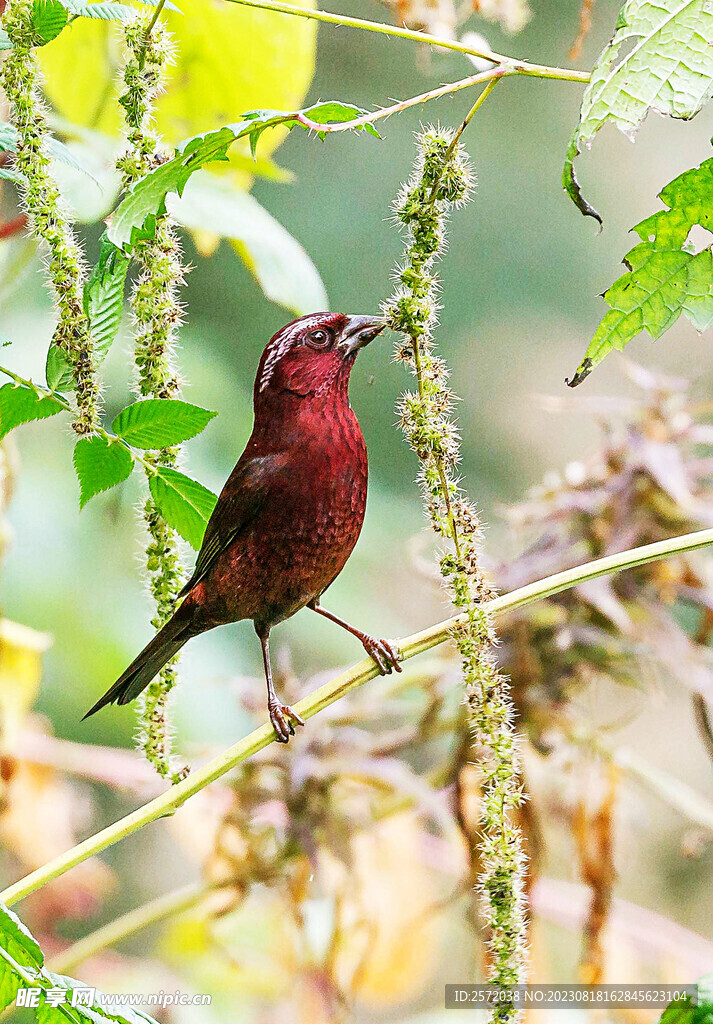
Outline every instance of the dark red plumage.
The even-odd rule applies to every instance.
[[[248,444],[222,491],[209,522],[193,575],[181,594],[185,598],[172,617],[109,690],[89,711],[87,717],[109,703],[125,704],[134,699],[188,639],[218,625],[251,618],[262,644],[268,689],[268,710],[278,739],[285,742],[303,720],[276,698],[272,683],[268,643],[270,628],[307,605],[354,633],[383,672],[399,669],[397,650],[386,641],[375,639],[321,608],[319,598],[341,572],[358,539],[364,519],[368,475],[366,446],[348,397],[349,376],[358,351],[379,333],[383,325],[373,317],[318,313],[291,322],[270,340],[260,360],[254,387],[254,428]]]

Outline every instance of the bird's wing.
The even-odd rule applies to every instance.
[[[241,458],[228,479],[220,495],[207,525],[193,574],[178,596],[184,597],[204,576],[216,559],[231,543],[242,529],[257,515],[270,490],[270,484],[279,469],[274,454],[261,457]]]

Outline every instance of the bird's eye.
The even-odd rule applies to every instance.
[[[309,343],[314,347],[320,348],[321,347],[326,347],[329,343],[331,339],[329,332],[322,329],[318,329],[311,332],[308,336]]]

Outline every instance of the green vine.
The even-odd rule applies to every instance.
[[[158,220],[154,237],[136,244],[135,255],[141,270],[130,299],[135,329],[134,359],[137,372],[137,390],[143,398],[175,398],[181,393],[173,359],[174,337],[183,316],[177,295],[184,276],[177,233],[165,213]],[[124,90],[119,99],[124,112],[129,147],[117,163],[127,188],[163,162],[160,140],[151,127],[155,99],[161,87],[164,70],[171,57],[170,40],[153,12],[129,22],[123,27],[128,56],[124,71]],[[143,514],[149,537],[146,552],[146,566],[156,610],[152,625],[158,629],[167,621],[173,611],[182,578],[176,533],[166,522],[152,498],[145,501]],[[177,655],[161,671],[140,697],[138,741],[149,761],[161,775],[178,783],[186,771],[172,768],[170,733],[167,717],[167,699],[177,680]],[[148,458],[159,466],[176,467],[177,448],[166,448]]]
[[[2,25],[12,44],[0,66],[0,82],[10,104],[12,121],[17,134],[15,161],[22,202],[31,228],[36,237],[45,243],[49,253],[47,269],[59,316],[52,343],[63,355],[71,368],[76,387],[77,413],[73,428],[80,435],[92,433],[98,424],[99,388],[95,374],[95,361],[89,321],[83,306],[83,291],[86,273],[81,251],[72,229],[57,185],[51,174],[47,145],[49,135],[39,90],[40,75],[34,48],[39,42],[33,19],[33,0],[8,0],[2,18]]]
[[[470,165],[453,132],[430,127],[417,136],[418,156],[414,170],[394,205],[396,216],[408,233],[404,265],[398,270],[399,289],[383,309],[388,326],[407,337],[397,345],[396,358],[410,366],[417,381],[417,392],[403,395],[399,408],[401,424],[407,440],[422,464],[419,476],[426,511],[434,531],[453,547],[440,557],[440,570],[454,606],[465,615],[453,636],[461,656],[474,749],[482,772],[481,851],[484,866],[480,882],[483,907],[490,932],[491,982],[506,989],[522,982],[526,944],[523,877],[525,860],[519,831],[511,816],[522,800],[518,777],[518,748],[509,689],[490,651],[496,639],[484,604],[493,596],[479,565],[480,518],[459,487],[455,473],[460,457],[459,435],[450,415],[454,399],[444,361],[434,353],[433,334],[437,314],[436,287],[433,264],[443,251],[445,221],[450,210],[468,200],[474,182]],[[493,1012],[494,1021],[512,1021],[517,1014],[512,1002],[502,1002]]]

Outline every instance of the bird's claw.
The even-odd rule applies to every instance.
[[[362,640],[365,651],[375,662],[381,675],[389,674],[394,670],[401,673],[402,669],[400,663],[401,655],[397,647],[388,640],[372,637],[366,634]]]
[[[268,705],[268,710],[271,723],[275,732],[277,741],[283,743],[287,743],[290,737],[295,735],[295,725],[304,726],[305,722],[300,715],[287,705],[277,703]]]

